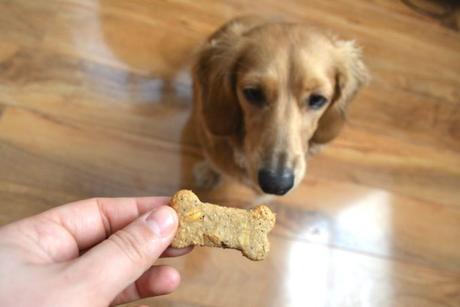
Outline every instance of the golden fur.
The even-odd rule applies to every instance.
[[[229,21],[212,35],[201,50],[193,71],[194,89],[194,120],[207,162],[197,167],[197,179],[201,185],[212,185],[217,177],[215,172],[235,178],[259,190],[257,176],[258,171],[265,165],[273,165],[282,160],[283,165],[293,170],[295,177],[294,187],[302,180],[306,171],[308,154],[316,147],[332,140],[338,135],[344,123],[347,105],[359,89],[368,79],[368,72],[361,59],[361,52],[352,42],[339,40],[330,35],[303,24],[275,21],[258,17],[245,17]],[[243,94],[244,89],[253,86],[263,89],[266,106],[260,107],[249,103]],[[324,96],[329,102],[319,110],[310,110],[306,103],[312,93]]]

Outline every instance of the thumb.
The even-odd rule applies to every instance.
[[[99,294],[110,300],[112,299],[125,288],[141,276],[143,272],[150,268],[162,253],[170,244],[174,237],[177,227],[177,216],[174,210],[168,206],[162,206],[151,212],[145,214],[124,228],[114,233],[107,239],[89,251],[80,258],[76,264],[76,269],[85,272],[85,280],[88,281],[91,288],[96,288]]]

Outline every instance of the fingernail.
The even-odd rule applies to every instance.
[[[176,218],[174,210],[170,207],[166,206],[162,206],[155,210],[147,217],[146,221],[149,226],[152,230],[157,236],[162,237],[169,236],[174,229]]]

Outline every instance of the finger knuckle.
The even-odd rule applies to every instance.
[[[148,257],[145,246],[146,244],[145,239],[138,235],[129,231],[125,230],[120,230],[112,235],[109,239],[128,259],[134,263],[141,263],[145,262]]]

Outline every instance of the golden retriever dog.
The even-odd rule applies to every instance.
[[[194,173],[197,184],[203,187],[213,186],[222,175],[234,178],[265,194],[283,195],[299,184],[306,174],[308,157],[322,145],[328,143],[338,135],[344,124],[347,106],[359,89],[368,80],[368,72],[361,58],[361,52],[353,42],[340,40],[331,35],[304,24],[279,21],[258,17],[244,17],[231,20],[211,35],[200,51],[193,70],[194,101],[193,120],[206,160],[195,166]]]

